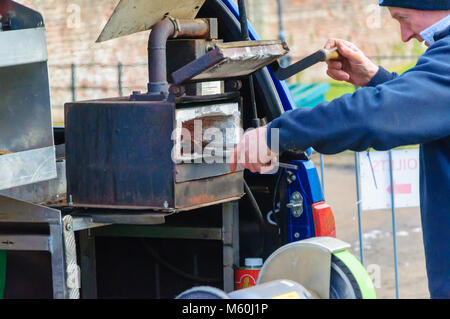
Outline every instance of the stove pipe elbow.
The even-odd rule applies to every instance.
[[[207,19],[183,20],[174,19],[169,17],[157,23],[151,31],[148,43],[148,63],[149,75],[148,94],[168,94],[167,69],[166,46],[167,40],[170,38],[209,38],[210,34],[210,26]]]

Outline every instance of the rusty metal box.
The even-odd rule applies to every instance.
[[[205,118],[211,123],[211,117],[222,126],[227,117],[238,116],[231,122],[241,124],[240,112],[241,100],[237,94],[210,97],[182,98],[172,102],[166,101],[130,101],[126,99],[114,99],[69,103],[65,105],[66,128],[67,194],[73,206],[84,207],[170,211],[188,210],[238,199],[243,195],[243,172],[231,173],[227,163],[207,163],[203,160],[198,161],[193,158],[179,162],[172,158],[176,143],[174,132],[196,117],[205,123]],[[234,113],[227,113],[230,108]]]

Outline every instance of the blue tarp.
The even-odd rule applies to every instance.
[[[305,108],[309,107],[311,108],[324,101],[325,101],[325,96],[330,88],[330,84],[328,83],[302,84],[304,83],[295,83],[291,84],[287,84],[297,108]]]

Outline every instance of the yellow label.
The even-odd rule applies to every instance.
[[[277,296],[276,296],[271,299],[300,299],[300,297],[298,293],[294,291],[292,292],[291,292]]]

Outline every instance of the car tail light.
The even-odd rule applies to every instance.
[[[314,221],[315,227],[316,237],[336,237],[336,229],[334,216],[330,206],[324,202],[319,202],[312,205],[313,211]]]

